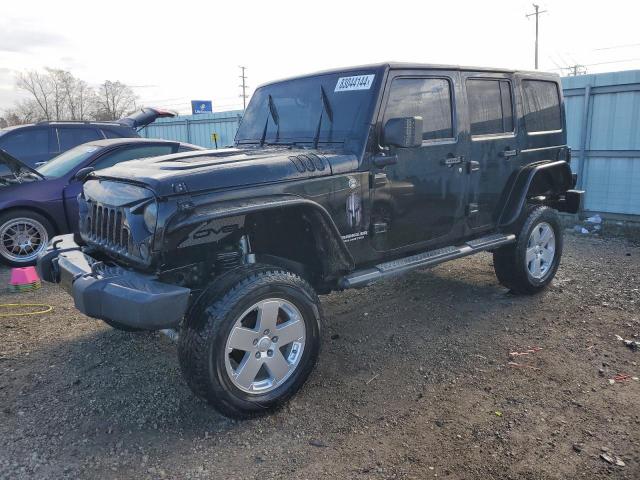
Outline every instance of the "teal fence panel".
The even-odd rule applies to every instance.
[[[159,119],[141,131],[141,135],[148,138],[158,138],[182,141],[208,148],[216,148],[216,143],[213,136],[217,134],[217,144],[219,148],[233,144],[234,138],[243,114],[242,110],[231,111],[192,115],[169,118]]]
[[[626,215],[640,215],[640,70],[586,75],[562,78],[566,106],[568,142],[573,152],[572,168],[578,175],[578,186],[586,191],[584,207],[586,211]]]

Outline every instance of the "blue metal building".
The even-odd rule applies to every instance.
[[[568,139],[573,152],[572,167],[579,177],[579,186],[586,191],[584,210],[588,213],[599,212],[610,218],[640,215],[640,70],[622,72],[595,74],[562,78],[566,106]]]
[[[219,148],[233,144],[234,138],[243,114],[241,109],[232,111],[191,115],[159,119],[141,131],[141,135],[148,138],[158,138],[174,140],[190,143],[207,148],[216,148],[216,139]]]

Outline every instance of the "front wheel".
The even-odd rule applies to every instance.
[[[293,273],[274,267],[256,265],[235,270],[218,279],[207,294],[199,299],[186,318],[179,338],[178,351],[181,368],[191,389],[226,416],[245,418],[276,409],[300,389],[312,371],[318,357],[320,345],[321,311],[319,299],[309,284]]]
[[[39,253],[45,249],[54,231],[53,227],[48,219],[38,213],[28,210],[12,210],[0,216],[0,261],[12,267],[23,267],[35,264]]]
[[[509,245],[494,251],[493,255],[496,274],[500,283],[515,293],[524,294],[532,294],[540,292],[550,284],[556,273],[559,266],[563,245],[563,234],[560,220],[556,211],[548,207],[538,206],[530,209],[519,230],[515,244]]]

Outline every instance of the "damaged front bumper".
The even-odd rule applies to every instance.
[[[149,330],[157,330],[177,327],[187,310],[191,291],[187,288],[159,282],[155,276],[128,270],[118,266],[107,265],[85,253],[75,242],[71,234],[53,237],[46,250],[39,255],[37,266],[39,273],[43,280],[60,284],[73,297],[76,308],[87,316],[110,321],[130,327]]]

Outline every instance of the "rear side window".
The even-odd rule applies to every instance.
[[[122,162],[135,159],[158,156],[173,153],[174,149],[173,145],[149,145],[147,146],[124,147],[117,150],[102,157],[93,165],[96,170],[110,167]]]
[[[559,91],[556,82],[533,80],[522,80],[523,99],[525,118],[525,124],[529,133],[541,132],[558,130],[562,130],[562,126]]]
[[[58,137],[60,145],[60,151],[63,152],[78,145],[103,138],[96,128],[58,128]]]
[[[434,140],[445,139],[454,137],[452,113],[451,90],[449,80],[438,78],[396,78],[392,83],[389,98],[386,108],[383,123],[392,118],[419,116],[423,118],[423,140]]]
[[[0,147],[11,155],[18,158],[26,156],[45,154],[49,153],[49,134],[48,129],[42,128],[31,128],[17,131],[6,134],[0,138]]]
[[[512,98],[510,82],[505,80],[487,79],[468,79],[466,84],[470,116],[471,135],[486,135],[512,132],[514,128]]]

